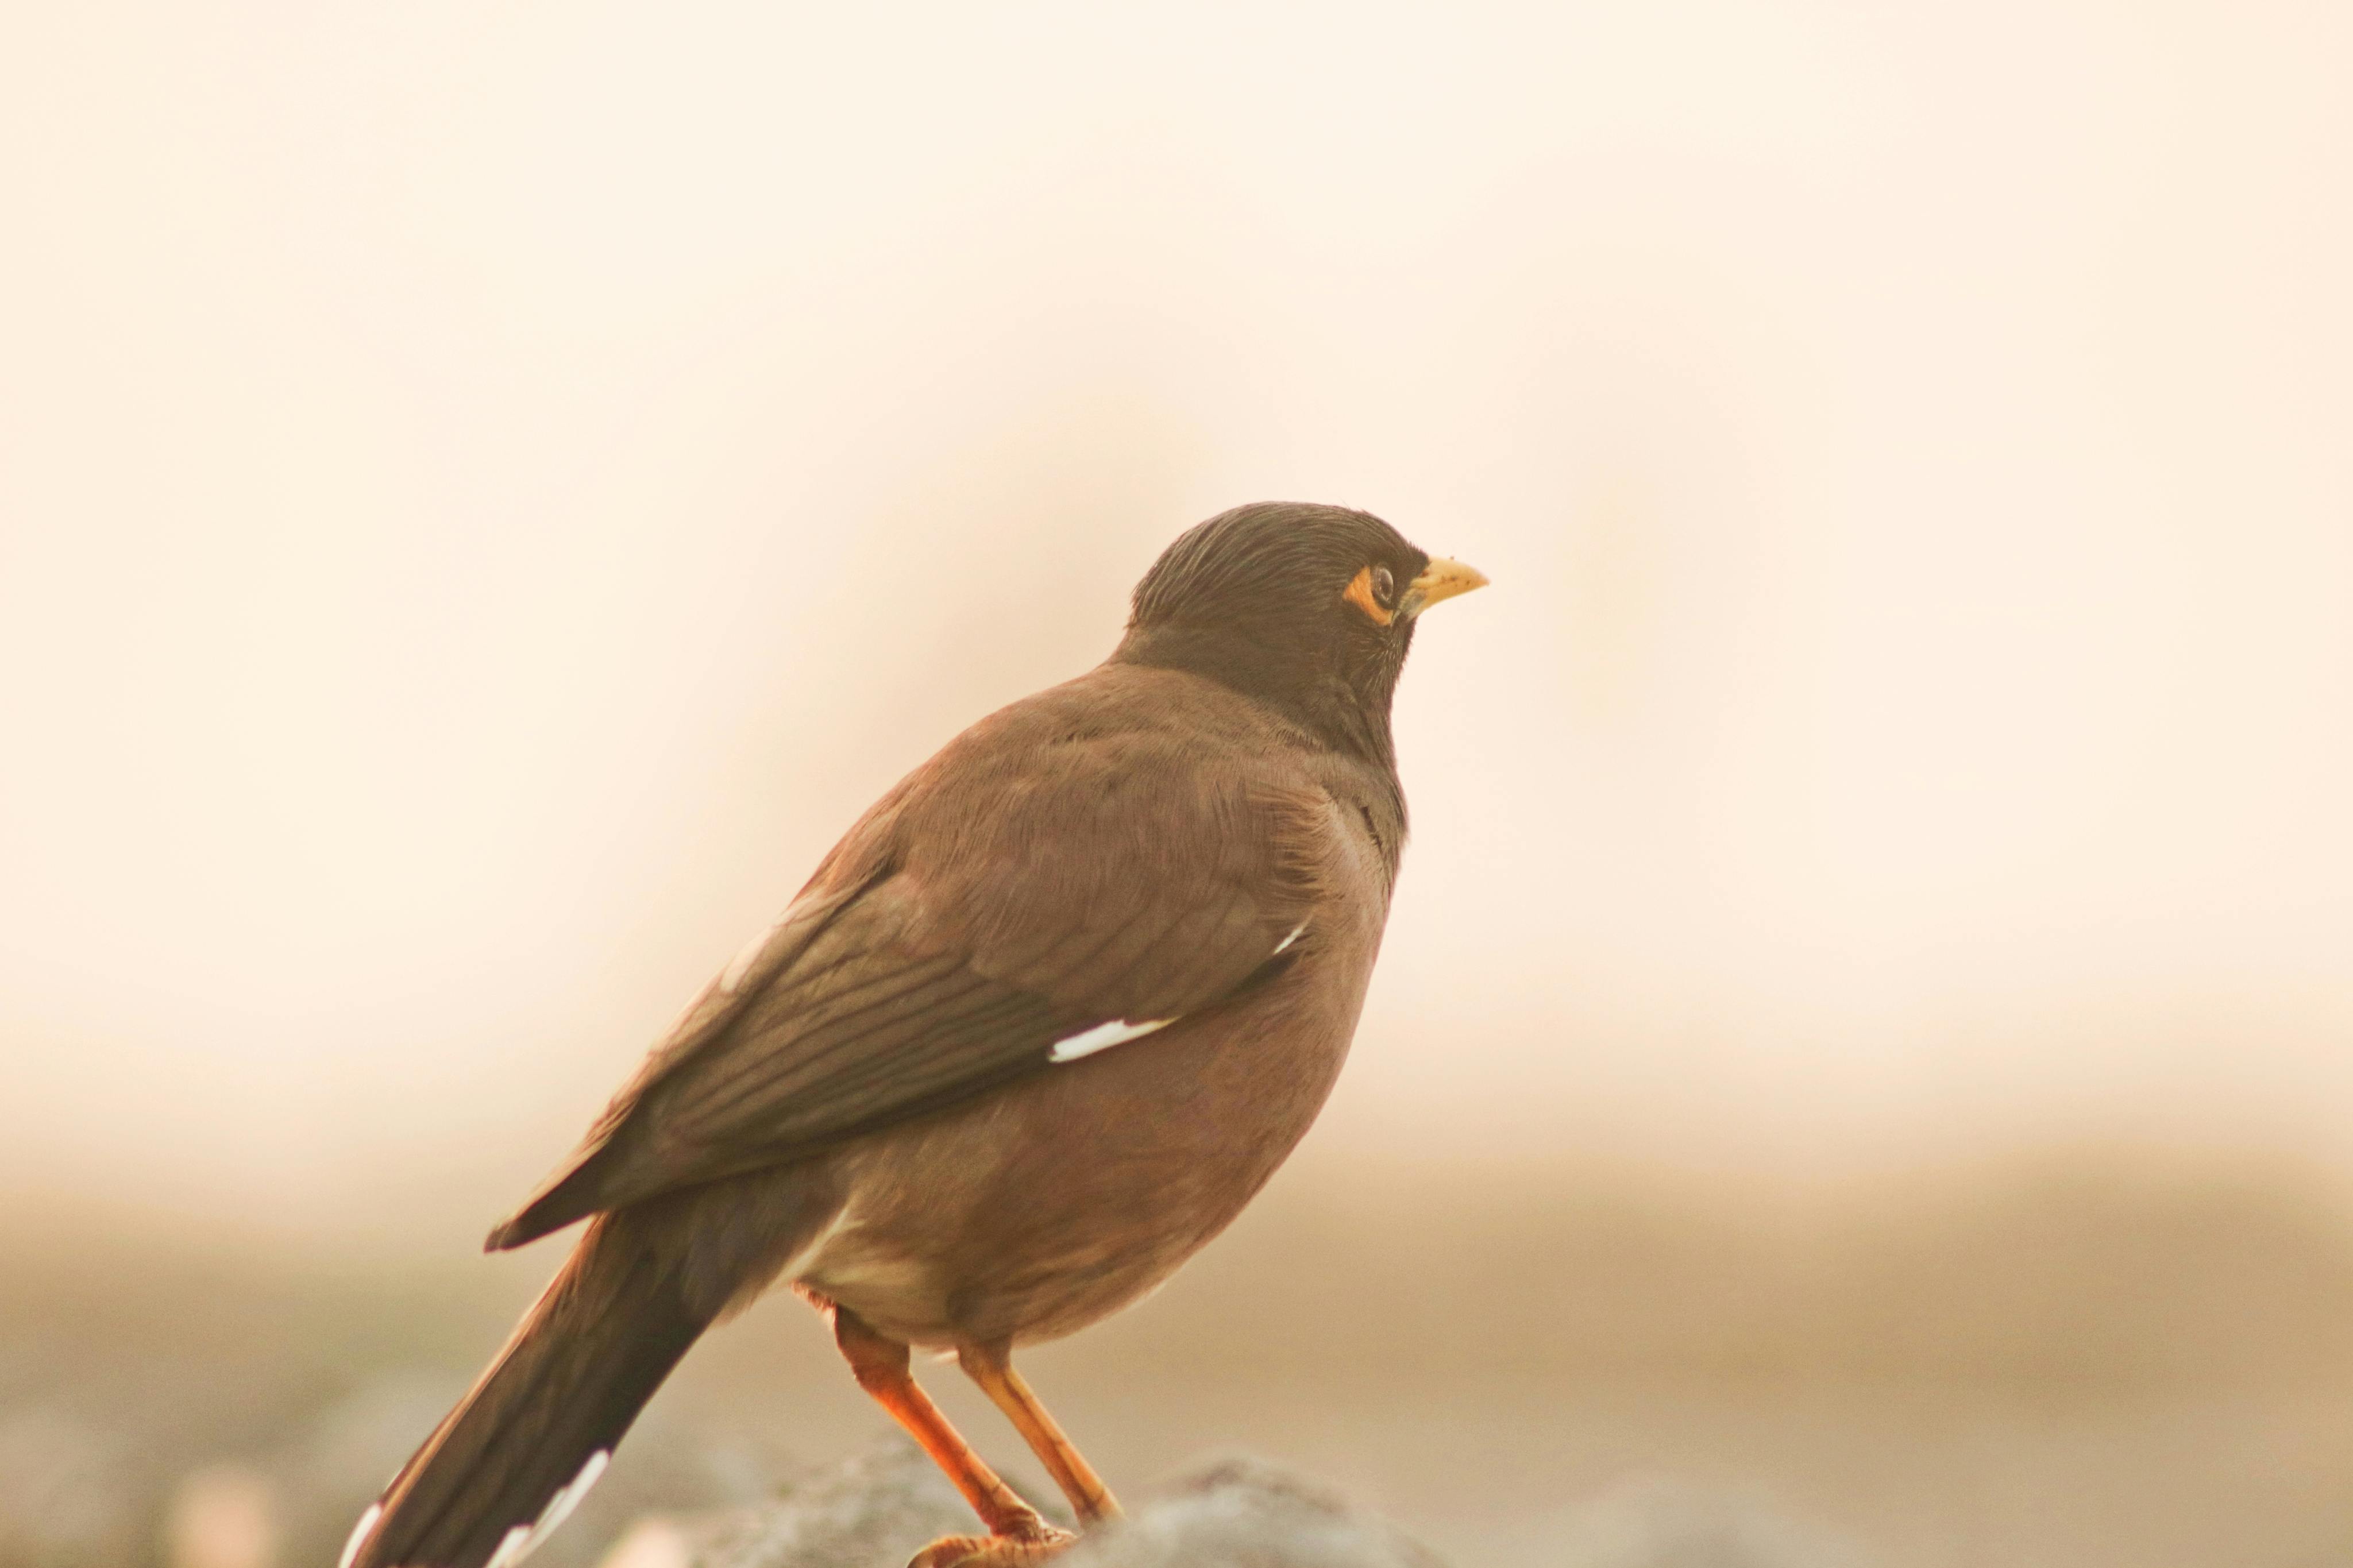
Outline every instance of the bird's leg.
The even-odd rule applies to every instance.
[[[989,1345],[967,1344],[959,1348],[958,1363],[1008,1416],[1066,1496],[1082,1522],[1089,1524],[1120,1517],[1123,1510],[1111,1492],[1011,1364],[1008,1345],[998,1343]]]
[[[832,1306],[836,1340],[860,1386],[895,1418],[955,1486],[991,1532],[987,1540],[959,1537],[934,1542],[913,1560],[909,1568],[943,1568],[958,1563],[1030,1563],[1052,1554],[1074,1538],[1052,1526],[1018,1495],[975,1452],[911,1376],[909,1346],[881,1334],[846,1308]]]

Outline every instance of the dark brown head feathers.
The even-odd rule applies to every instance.
[[[1198,673],[1266,703],[1331,744],[1388,765],[1394,762],[1389,723],[1390,700],[1413,635],[1413,618],[1398,613],[1398,596],[1431,558],[1371,513],[1313,503],[1261,502],[1238,507],[1196,526],[1170,545],[1135,588],[1128,631],[1113,659]]]

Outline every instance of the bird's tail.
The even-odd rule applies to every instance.
[[[715,1320],[764,1288],[828,1218],[829,1208],[797,1173],[770,1171],[657,1198],[594,1218],[571,1257],[485,1373],[399,1473],[355,1529],[339,1568],[511,1568],[562,1521],[600,1476],[621,1436],[692,1343]]]

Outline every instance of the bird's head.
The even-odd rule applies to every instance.
[[[1388,721],[1392,696],[1420,613],[1433,604],[1486,584],[1484,575],[1455,561],[1431,557],[1369,512],[1310,503],[1261,502],[1236,508],[1194,527],[1169,546],[1135,588],[1127,632],[1113,658],[1201,674],[1268,703],[1334,743],[1389,763],[1393,757]]]

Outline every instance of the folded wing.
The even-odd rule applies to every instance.
[[[1152,1032],[1151,1027],[1213,1007],[1291,955],[1319,896],[1333,833],[1332,806],[1319,788],[1269,763],[1185,746],[1152,731],[1047,739],[1025,732],[1016,710],[963,738],[880,803],[834,852],[804,895],[706,990],[616,1100],[572,1160],[490,1238],[491,1247],[515,1247],[586,1215],[688,1185],[806,1157],[834,1144]]]

